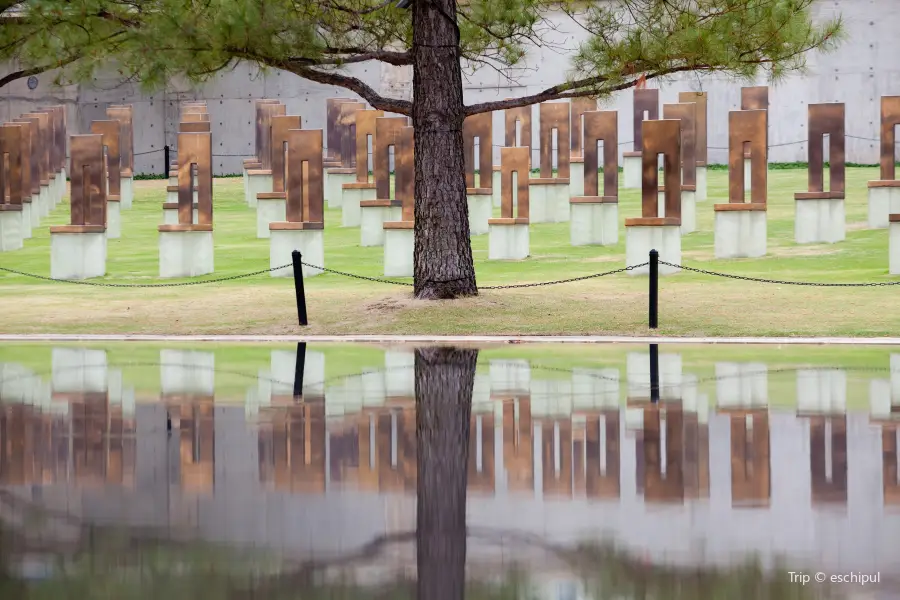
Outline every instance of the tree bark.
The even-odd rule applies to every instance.
[[[417,582],[417,596],[419,600],[464,600],[466,551],[466,490],[471,406],[478,349],[430,348],[415,351],[415,377],[417,412]]]
[[[415,218],[414,291],[418,299],[445,299],[476,295],[477,289],[470,237],[464,173],[464,157],[462,131],[465,108],[463,104],[459,41],[460,35],[456,22],[457,0],[416,0],[413,4],[413,104],[412,113],[415,130]]]

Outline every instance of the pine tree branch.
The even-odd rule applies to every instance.
[[[65,66],[77,60],[81,56],[74,56],[52,64],[48,64],[30,68],[18,70],[8,74],[0,79],[0,89],[17,80],[23,78],[34,76],[47,71]]]

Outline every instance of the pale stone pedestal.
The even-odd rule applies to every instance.
[[[163,349],[159,351],[160,374],[160,386],[162,394],[193,395],[212,397],[215,393],[215,353],[191,350]]]
[[[625,152],[623,155],[623,183],[622,187],[626,189],[642,189],[642,165],[643,157],[641,152]]]
[[[120,197],[121,207],[123,210],[127,210],[131,209],[133,205],[134,189],[134,184],[133,177],[130,176],[126,177],[121,177],[120,190]]]
[[[47,217],[52,209],[52,195],[50,189],[49,181],[48,183],[42,183],[40,186],[39,201],[38,205],[39,209],[39,218],[43,218]]]
[[[795,240],[797,244],[814,243],[834,243],[845,240],[845,202],[842,194],[839,198],[829,197],[829,193],[807,193],[795,193]]]
[[[360,200],[360,245],[364,247],[382,246],[385,242],[385,234],[384,223],[389,222],[399,222],[402,218],[402,202],[388,199]]]
[[[626,220],[626,267],[649,262],[649,250],[656,249],[659,254],[659,259],[677,265],[681,264],[681,226],[677,219],[667,218],[637,218]],[[681,269],[659,264],[659,275],[666,275],[676,273]],[[644,266],[627,272],[631,275],[649,275],[649,266]]]
[[[292,253],[294,249],[300,251],[303,262],[320,267],[324,267],[324,223],[308,223],[280,222],[270,224],[270,268],[279,267],[292,262]],[[321,269],[303,265],[302,269],[303,277],[308,278],[324,273]],[[271,277],[293,277],[293,269],[289,267],[271,271]]]
[[[274,222],[286,222],[286,194],[277,192],[269,192],[257,194],[257,209],[256,213],[257,219],[256,235],[258,239],[264,239],[269,237],[270,233],[269,225]]]
[[[257,207],[257,198],[260,193],[271,193],[273,190],[273,177],[270,170],[257,169],[247,170],[247,202],[249,207]]]
[[[529,181],[529,221],[535,223],[565,222],[569,220],[569,212],[570,208],[569,201],[569,179],[561,178],[534,178]]]
[[[343,185],[341,205],[342,215],[342,227],[359,227],[361,224],[361,212],[360,203],[365,200],[371,200],[375,199],[376,193],[375,183],[356,182]]]
[[[23,211],[20,205],[0,205],[0,252],[13,251],[23,248]]]
[[[492,191],[493,207],[501,208],[501,166],[494,165],[492,173]]]
[[[682,186],[681,195],[681,229],[682,235],[687,235],[697,231],[696,220],[696,192],[694,186]],[[659,186],[658,200],[659,214],[665,214],[665,187]]]
[[[614,245],[618,243],[618,197],[590,197],[580,196],[571,198],[570,238],[572,246],[595,245]]]
[[[261,168],[261,163],[255,158],[250,159],[244,159],[242,162],[242,179],[244,191],[245,202],[251,206],[250,193],[249,170],[256,170]],[[169,185],[173,185],[170,177],[170,181]]]
[[[106,235],[107,239],[119,239],[121,236],[121,211],[120,200],[116,196],[114,200],[110,196],[107,202],[107,226]]]
[[[846,412],[847,392],[847,376],[846,371],[839,369],[798,369],[796,375],[797,412],[807,414],[829,414],[842,413]]]
[[[890,215],[889,232],[889,273],[892,275],[900,275],[900,213]]]
[[[384,277],[413,277],[414,273],[414,223],[405,221],[384,222]]]
[[[883,229],[888,227],[889,215],[900,213],[900,181],[876,181],[868,181],[868,229]]]
[[[467,193],[468,215],[469,219],[470,235],[475,236],[487,234],[489,231],[488,221],[491,219],[493,211],[493,190],[488,190],[480,188],[468,188]]]
[[[176,225],[179,223],[178,216],[178,204],[176,203],[167,202],[163,204],[163,224],[170,225]],[[198,206],[195,202],[193,206],[192,217],[192,223],[196,223],[199,221],[198,214]]]
[[[356,169],[348,168],[334,168],[325,170],[325,198],[329,208],[341,208],[343,196],[343,184],[354,183],[356,176]]]
[[[32,238],[32,229],[33,225],[32,218],[33,204],[30,198],[28,198],[23,200],[22,207],[21,226],[21,235],[23,240],[30,239]]]
[[[104,276],[106,271],[107,243],[105,227],[99,226],[77,226],[70,225],[50,227],[51,241],[51,279],[63,279],[80,280]]]
[[[212,273],[214,269],[214,256],[213,233],[211,225],[160,225],[159,230],[159,260],[160,278],[179,278],[192,277]]]
[[[752,175],[752,162],[750,158],[745,156],[744,161],[744,179],[745,195],[751,191]]]
[[[569,188],[570,197],[580,197],[584,196],[584,163],[583,158],[574,158],[570,160],[570,190]]]
[[[521,218],[489,219],[489,260],[522,260],[528,257],[530,253],[529,219]]]
[[[751,258],[764,256],[767,251],[767,216],[765,204],[738,203],[714,204],[715,218],[714,234],[715,252],[715,257],[720,259],[737,258]]]
[[[704,164],[697,164],[696,169],[696,201],[701,202],[707,200],[708,197],[707,192],[707,183],[708,179],[707,166]]]
[[[109,391],[109,377],[108,356],[105,350],[60,347],[51,349],[51,385],[53,392],[65,394],[70,393],[104,393]]]
[[[717,407],[726,409],[753,408],[765,408],[768,404],[768,376],[767,366],[763,363],[744,363],[716,362],[715,367]]]
[[[41,216],[40,211],[40,198],[39,194],[34,194],[31,196],[30,207],[30,222],[32,228],[40,226],[40,220]]]

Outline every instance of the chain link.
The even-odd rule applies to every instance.
[[[397,281],[383,278],[365,276],[331,269],[325,267],[302,262],[302,265],[315,269],[330,273],[331,273],[357,279],[404,286],[413,286],[413,283]]]
[[[278,270],[292,266],[292,262],[281,266],[252,272],[213,279],[171,283],[126,284],[99,282],[80,280],[58,279],[30,273],[23,272],[3,267],[0,267],[0,271],[6,272],[47,281],[59,282],[101,287],[124,288],[154,288],[177,287],[215,283],[244,278],[263,274]]]
[[[786,285],[808,286],[821,287],[878,287],[900,285],[900,280],[887,282],[857,283],[834,283],[812,282],[802,282],[760,278],[730,274],[701,269],[675,264],[660,260],[659,264],[675,268],[702,274],[707,275],[746,281]]]
[[[581,281],[629,271],[649,265],[649,261],[641,264],[628,266],[623,268],[613,270],[589,275],[559,280],[522,284],[500,285],[479,287],[478,290],[487,290],[508,289],[536,287]]]

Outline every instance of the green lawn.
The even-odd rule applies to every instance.
[[[647,279],[622,275],[554,286],[483,292],[478,298],[443,302],[413,301],[408,288],[326,275],[307,280],[311,334],[382,333],[420,334],[646,334]],[[0,332],[120,333],[298,333],[291,280],[263,276],[182,288],[117,289],[41,281],[0,273]],[[660,335],[892,335],[900,332],[900,312],[893,309],[898,288],[816,288],[745,282],[683,272],[661,280]],[[769,255],[761,259],[715,260],[713,256],[713,203],[726,197],[727,172],[709,171],[709,200],[698,204],[698,232],[683,238],[683,262],[687,265],[748,276],[819,282],[891,282],[887,274],[888,240],[887,230],[866,230],[866,181],[878,177],[877,168],[847,168],[847,240],[842,243],[798,246],[793,243],[793,192],[806,188],[805,169],[771,169],[769,176]],[[531,225],[531,258],[518,262],[487,261],[488,235],[472,238],[480,286],[532,282],[587,275],[624,266],[624,226],[617,247],[570,247],[568,223]],[[161,220],[165,181],[139,181],[133,209],[123,212],[123,236],[108,245],[107,283],[154,283],[158,272],[157,225]],[[227,178],[215,182],[216,278],[268,268],[269,241],[255,238],[255,212],[244,204],[241,179]],[[374,277],[382,274],[382,250],[359,247],[359,229],[341,229],[339,210],[326,210],[326,267]],[[0,266],[49,276],[49,225],[67,222],[68,206],[62,203],[21,250],[0,255]],[[640,214],[638,190],[621,190],[620,221]]]

